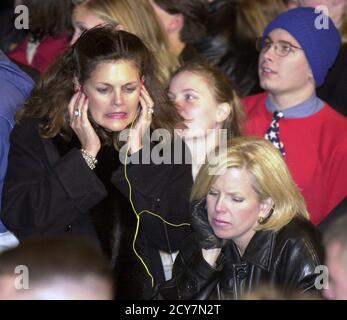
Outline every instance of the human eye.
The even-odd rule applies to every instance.
[[[212,189],[209,189],[208,194],[209,195],[213,196],[217,196],[218,194],[218,192]]]
[[[282,54],[286,54],[290,52],[292,48],[291,44],[287,42],[279,42],[279,47],[280,51]]]
[[[196,97],[190,94],[185,94],[184,97],[185,101],[192,101],[196,99]]]
[[[124,89],[124,90],[126,93],[130,93],[134,92],[137,88],[137,86],[132,86],[134,85],[130,86],[126,86]]]
[[[263,45],[263,49],[267,50],[268,49],[272,46],[272,42],[273,43],[271,39],[267,38],[265,40],[264,38]]]
[[[239,203],[242,203],[244,200],[245,199],[241,197],[231,196],[232,201]]]
[[[107,87],[97,87],[96,89],[99,93],[104,94],[106,94],[108,92],[109,88]]]

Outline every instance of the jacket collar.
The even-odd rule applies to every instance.
[[[268,271],[270,270],[271,260],[273,252],[274,245],[275,243],[276,233],[271,231],[257,231],[252,238],[245,251],[243,256],[241,257],[238,249],[235,243],[231,241],[233,254],[237,254],[239,262],[245,262],[259,267]]]

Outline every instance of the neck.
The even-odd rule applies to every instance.
[[[284,110],[301,103],[305,101],[315,94],[315,90],[313,87],[313,89],[298,93],[284,93],[278,94],[269,92],[269,96],[271,100],[279,110]]]
[[[249,244],[255,233],[256,232],[252,229],[245,234],[237,238],[232,239],[236,245],[239,251],[241,256],[243,256],[246,249]]]
[[[184,49],[185,47],[185,43],[183,43],[180,39],[180,35],[178,34],[172,34],[169,38],[170,46],[172,51],[175,55],[175,56],[179,57]]]
[[[201,166],[205,163],[206,159],[206,155],[210,152],[216,147],[218,143],[216,140],[216,136],[211,129],[206,135],[195,137],[186,137],[184,141],[188,147],[192,156],[192,167],[193,179],[195,180]]]

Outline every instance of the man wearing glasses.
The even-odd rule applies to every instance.
[[[334,63],[340,47],[340,36],[332,21],[321,13],[315,13],[315,8],[298,8],[288,11],[275,18],[266,28],[261,39],[257,40],[257,47],[260,52],[258,70],[261,85],[265,93],[247,97],[244,101],[247,113],[246,134],[264,137],[277,147],[285,159],[293,177],[305,197],[312,222],[319,224],[329,213],[336,206],[347,196],[347,119],[333,110],[329,105],[316,97],[316,88],[322,85],[329,69]]]

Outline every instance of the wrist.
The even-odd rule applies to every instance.
[[[95,156],[94,156],[86,150],[82,148],[81,151],[82,156],[88,166],[91,170],[94,170],[98,162],[98,161]]]

